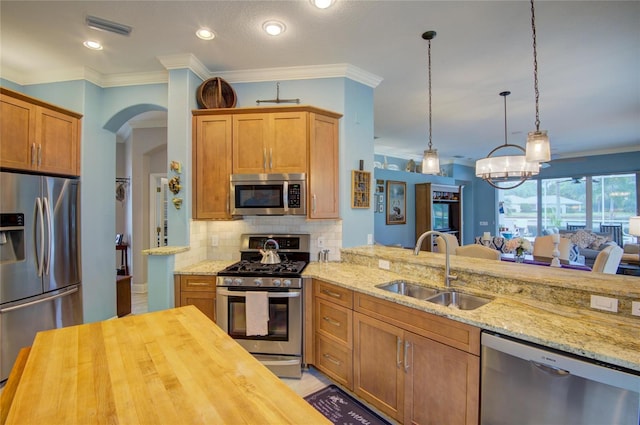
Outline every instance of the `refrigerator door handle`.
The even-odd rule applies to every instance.
[[[17,305],[5,308],[0,310],[0,314],[6,313],[28,307],[38,304],[51,301],[55,299],[70,295],[78,291],[78,286],[72,289],[56,295],[40,299],[22,304]]]
[[[43,210],[42,201],[40,197],[36,197],[36,219],[34,225],[37,231],[38,224],[39,222],[39,232],[34,232],[36,252],[36,262],[37,276],[41,278],[43,274],[44,256],[44,227]]]
[[[52,240],[52,228],[50,204],[47,197],[43,197],[43,208],[46,214],[47,224],[47,248],[46,255],[43,259],[44,267],[44,274],[47,275],[49,274],[51,260]],[[44,229],[43,231],[43,237],[44,235]]]

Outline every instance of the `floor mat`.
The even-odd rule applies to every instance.
[[[363,424],[378,425],[390,425],[390,423],[357,400],[355,399],[335,385],[331,385],[305,397],[305,400],[326,417],[335,425]]]

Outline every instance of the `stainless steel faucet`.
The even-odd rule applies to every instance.
[[[413,253],[417,256],[419,254],[421,246],[424,240],[427,236],[434,235],[441,236],[445,243],[445,269],[444,273],[445,281],[445,287],[450,288],[450,280],[456,280],[458,276],[450,274],[450,257],[448,245],[448,241],[442,232],[431,230],[425,232],[419,236]]]

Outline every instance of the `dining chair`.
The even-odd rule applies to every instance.
[[[610,245],[600,251],[595,260],[592,270],[594,272],[604,273],[611,274],[616,274],[619,265],[623,254],[623,249],[618,246]]]
[[[572,231],[577,230],[586,229],[586,224],[571,224],[567,223],[566,228],[568,231]]]
[[[443,234],[436,237],[436,244],[437,252],[442,253],[446,253],[446,246],[443,237],[447,237],[449,255],[456,255],[456,248],[460,246],[457,237],[452,234]]]
[[[600,233],[610,233],[613,241],[619,246],[621,247],[623,246],[622,225],[620,224],[604,224],[600,223]]]
[[[535,238],[533,246],[533,256],[535,260],[542,261],[550,261],[553,257],[554,246],[553,239],[553,235],[547,235],[543,236],[539,236]],[[559,254],[559,259],[568,262],[570,261],[570,254],[572,242],[567,238],[560,237],[558,246]]]
[[[455,254],[459,256],[464,256],[487,259],[492,260],[501,260],[501,255],[500,251],[481,245],[477,244],[472,244],[456,247]]]

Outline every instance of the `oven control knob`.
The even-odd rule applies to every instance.
[[[280,279],[274,279],[273,281],[273,285],[277,287],[281,286],[281,282]]]
[[[291,282],[292,283],[290,279],[285,279],[283,282],[285,286],[291,286]]]
[[[232,285],[233,281],[233,279],[231,278],[224,278],[224,285]]]
[[[243,283],[243,279],[241,278],[235,278],[233,283],[236,285],[242,285]]]
[[[253,280],[255,281],[254,282],[255,286],[262,286],[263,282],[261,278],[257,278]]]

